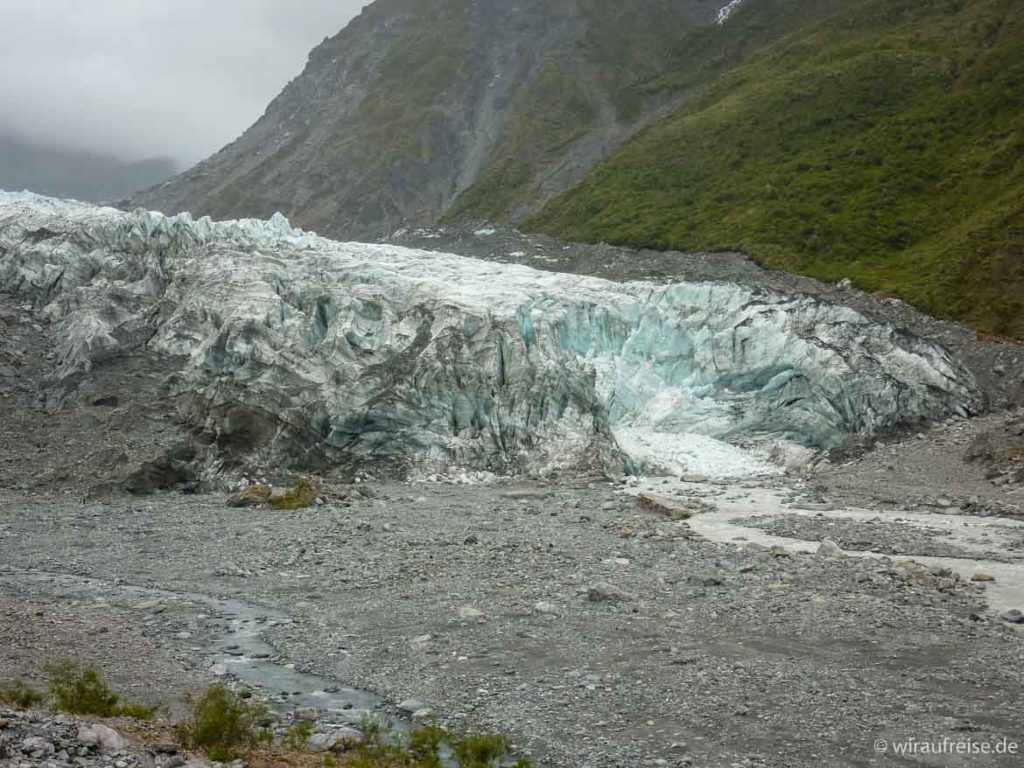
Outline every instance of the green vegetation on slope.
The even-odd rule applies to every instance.
[[[543,185],[549,173],[563,165],[572,145],[609,120],[627,130],[658,107],[693,95],[711,79],[786,34],[843,9],[863,4],[866,0],[760,0],[728,25],[700,24],[685,16],[671,0],[651,0],[640,13],[628,4],[606,0],[574,0],[577,11],[587,28],[577,50],[561,51],[562,61],[552,61],[517,95],[501,139],[479,179],[455,201],[445,216],[445,220],[470,219],[508,220],[543,199]]]
[[[482,212],[509,211],[538,193],[535,168],[557,161],[568,145],[588,131],[595,117],[595,110],[580,85],[565,73],[559,65],[552,62],[532,85],[517,96],[510,119],[509,139],[501,157],[488,167],[474,186],[472,195],[461,196],[448,212],[447,217],[479,216]]]
[[[834,281],[847,276],[864,289],[889,291],[934,314],[963,320],[986,332],[1024,338],[1024,7],[1018,0],[875,0],[783,40],[720,78],[697,99],[633,139],[579,185],[527,222],[526,227],[573,239],[682,250],[744,250],[767,265]]]

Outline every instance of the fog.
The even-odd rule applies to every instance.
[[[0,0],[0,131],[41,143],[133,160],[165,156],[186,167],[234,139],[261,115],[269,101],[303,68],[309,50],[326,37],[335,35],[367,3],[363,0],[53,0]]]

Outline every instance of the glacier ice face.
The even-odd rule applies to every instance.
[[[61,345],[55,376],[66,377],[140,348],[181,361],[173,383],[184,416],[226,448],[299,465],[352,460],[422,461],[496,471],[531,470],[589,462],[619,469],[745,474],[767,470],[765,463],[730,445],[783,440],[814,448],[837,447],[852,433],[867,434],[972,408],[981,397],[969,374],[938,346],[818,299],[723,283],[621,283],[392,246],[334,242],[291,228],[283,217],[222,223],[139,211],[131,213],[23,194],[0,193],[0,290],[24,297],[60,328]]]

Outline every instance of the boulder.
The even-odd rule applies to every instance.
[[[111,754],[123,751],[125,744],[124,739],[114,730],[101,724],[90,724],[80,726],[77,737],[78,741],[88,746],[93,746],[106,754]]]

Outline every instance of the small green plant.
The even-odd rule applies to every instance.
[[[496,734],[469,735],[459,740],[450,740],[449,742],[459,768],[495,768],[508,753],[508,746],[504,737]]]
[[[249,749],[257,739],[253,726],[263,713],[261,709],[249,703],[227,688],[219,686],[210,689],[192,704],[192,711],[188,720],[178,725],[178,738],[187,746],[203,750],[210,759],[217,762],[226,762],[236,759],[240,753]]]
[[[313,724],[306,722],[300,722],[291,727],[283,739],[283,743],[286,747],[297,751],[305,748],[313,732]]]
[[[271,508],[275,510],[292,510],[309,508],[315,504],[318,490],[317,484],[311,478],[299,478],[295,483],[292,489],[280,497],[271,498],[269,503]]]
[[[371,748],[380,746],[382,742],[382,738],[387,725],[382,719],[374,717],[364,717],[353,727],[363,735],[363,743],[365,747]]]
[[[0,682],[0,702],[6,703],[20,709],[28,709],[38,706],[44,701],[45,695],[20,679],[14,679]]]
[[[156,708],[133,704],[121,704],[119,696],[111,691],[101,678],[95,667],[85,666],[74,660],[66,660],[58,664],[46,665],[45,670],[49,678],[49,690],[55,701],[57,710],[71,714],[82,715],[93,715],[101,717],[129,717],[146,720],[154,718]]]
[[[440,746],[447,740],[448,735],[441,727],[434,725],[429,725],[413,731],[410,735],[408,743],[408,751],[411,757],[417,761],[418,768],[441,768]]]

